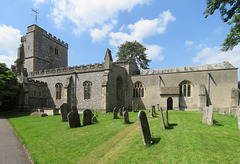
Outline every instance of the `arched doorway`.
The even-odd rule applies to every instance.
[[[172,110],[173,108],[173,100],[170,96],[167,100],[167,110]]]

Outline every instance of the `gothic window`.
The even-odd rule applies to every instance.
[[[192,84],[188,81],[182,81],[184,82],[180,83],[179,87],[179,91],[180,97],[191,97],[191,91],[192,93],[191,87],[192,89]]]
[[[58,55],[58,48],[56,46],[55,51],[55,55]]]
[[[117,79],[117,100],[122,100],[123,94],[123,82],[121,77],[119,76]]]
[[[86,81],[83,83],[84,89],[84,99],[90,99],[91,95],[91,89],[92,83],[90,81]]]
[[[133,86],[133,97],[144,97],[144,85],[140,82],[136,82]]]
[[[61,83],[57,83],[55,86],[56,90],[56,99],[58,100],[62,98],[62,84]]]

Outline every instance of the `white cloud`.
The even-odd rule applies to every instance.
[[[128,25],[128,29],[130,30],[130,34],[121,32],[111,32],[109,36],[110,36],[110,44],[114,46],[117,46],[125,42],[126,41],[131,41],[136,40],[140,42],[142,42],[144,38],[146,38],[157,34],[161,34],[164,33],[169,22],[172,22],[176,20],[176,18],[172,15],[170,11],[164,11],[158,16],[160,17],[151,20],[147,19],[141,19],[137,22],[133,24]]]
[[[76,0],[53,0],[53,5],[54,7],[52,8],[51,17],[52,15],[55,22],[55,23],[58,27],[62,27],[64,21],[67,20],[75,24],[74,33],[76,34],[80,34],[86,30],[86,29],[91,28],[97,25],[103,25],[103,24],[112,20],[117,17],[119,11],[126,11],[124,10],[131,11],[136,5],[143,4],[147,4],[152,0],[130,0],[132,1],[126,0],[115,1],[111,0]]]
[[[212,47],[208,47],[204,48],[200,51],[196,54],[198,55],[191,60],[195,63],[206,64],[218,63],[222,63],[224,61],[228,61],[236,67],[240,67],[240,45],[238,45],[231,51],[224,52],[220,51],[220,48],[222,47],[216,47],[218,46]]]
[[[186,46],[190,46],[194,44],[194,42],[192,41],[186,40],[185,44]]]
[[[36,7],[40,4],[45,3],[48,1],[46,0],[32,0],[34,3],[34,7]]]
[[[21,38],[20,30],[16,29],[13,28],[5,25],[0,25],[0,62],[6,63],[9,68],[12,64],[13,64],[15,59],[16,59],[17,55],[17,50],[20,43],[20,36]]]
[[[160,55],[161,53],[163,48],[157,45],[146,45],[147,50],[146,53],[147,54],[149,59],[153,60],[157,60],[162,61],[164,58],[164,56]]]

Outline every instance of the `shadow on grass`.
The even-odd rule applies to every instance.
[[[215,120],[213,120],[213,125],[218,126],[224,126],[224,125]]]
[[[171,130],[175,128],[173,127],[178,125],[179,124],[173,123],[171,124],[167,124],[169,125],[164,128],[167,130]]]
[[[15,118],[19,117],[30,116],[31,113],[29,112],[6,112],[8,113],[4,113],[3,116],[1,112],[1,116],[5,117],[4,116],[6,117],[4,118]],[[1,117],[0,117],[1,120],[3,118]]]
[[[149,147],[156,144],[160,142],[161,138],[159,137],[155,138],[154,136],[152,139],[151,137],[152,143],[146,144],[146,147]]]

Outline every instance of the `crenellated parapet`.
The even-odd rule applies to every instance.
[[[28,77],[34,77],[51,76],[62,75],[76,73],[83,73],[94,72],[103,71],[105,70],[104,61],[103,63],[99,63],[83,65],[70,67],[66,67],[51,69],[42,70],[28,73]]]
[[[47,33],[44,29],[43,32],[43,36],[44,36],[53,41],[58,43],[60,45],[66,48],[68,48],[68,44],[61,40],[55,36],[54,37],[51,33]]]
[[[27,80],[29,84],[39,85],[42,86],[46,86],[47,84],[47,83],[42,81],[36,80],[34,80],[30,78],[27,79]]]

